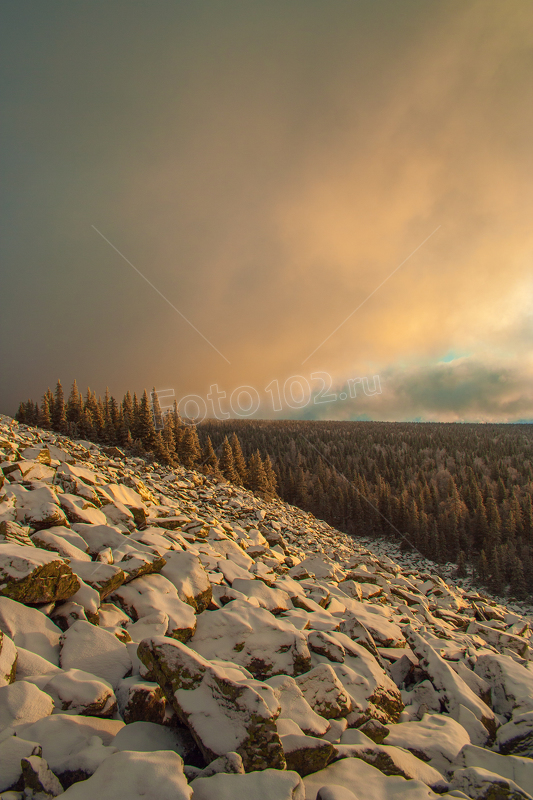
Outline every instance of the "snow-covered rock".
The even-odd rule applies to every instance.
[[[256,798],[263,800],[305,800],[305,791],[300,777],[296,772],[268,769],[261,771],[254,771],[244,775],[218,774],[209,778],[197,778],[192,785],[194,792],[194,800],[250,800]]]
[[[5,597],[0,597],[0,630],[11,638],[17,647],[22,647],[40,656],[56,666],[59,662],[59,645],[61,630],[43,613],[35,608],[29,607]]]
[[[17,650],[11,638],[0,630],[0,687],[10,684],[14,682],[17,668]]]
[[[23,603],[46,603],[51,601],[64,600],[72,596],[79,589],[79,582],[66,562],[55,553],[38,548],[4,542],[0,544],[0,594],[13,600]]]
[[[164,612],[168,618],[166,634],[182,641],[188,641],[196,630],[196,616],[192,607],[179,598],[178,591],[172,582],[162,575],[146,575],[137,578],[118,589],[110,596],[110,600],[118,605],[134,620],[139,620],[158,612]]]
[[[330,664],[323,663],[306,673],[297,677],[296,681],[305,698],[316,713],[328,720],[347,716],[352,709],[352,701]]]
[[[84,671],[101,678],[115,688],[119,682],[131,669],[131,661],[126,647],[112,634],[88,622],[82,621],[76,621],[61,637],[60,665],[65,670],[74,669]]]
[[[477,659],[474,670],[476,674],[485,680],[491,686],[491,699],[493,710],[509,719],[511,716],[533,711],[533,672],[518,663],[508,656],[496,653],[492,654],[483,654]]]
[[[278,500],[267,502],[243,489],[182,468],[157,465],[110,448],[23,426],[3,416],[0,420],[0,567],[7,565],[0,583],[0,714],[5,729],[0,735],[0,793],[13,789],[8,800],[55,795],[58,777],[68,798],[142,797],[211,799],[428,800],[440,795],[484,800],[533,798],[531,772],[533,749],[532,621],[523,603],[508,608],[450,577],[442,579],[431,563],[386,542],[349,537],[300,510]]]
[[[188,786],[183,770],[183,761],[177,753],[167,750],[148,752],[120,751],[105,759],[88,780],[79,782],[71,786],[62,796],[67,800],[128,800],[141,800],[151,796],[161,800],[190,800],[193,790]]]
[[[0,687],[0,732],[19,724],[33,723],[51,714],[55,708],[52,698],[33,684],[25,681],[20,681]]]
[[[198,614],[205,610],[209,605],[212,595],[212,588],[207,574],[198,556],[191,552],[176,551],[165,555],[166,564],[161,568],[161,574],[175,586],[180,599],[194,608]]]
[[[399,776],[387,776],[378,769],[357,758],[346,758],[335,762],[322,770],[307,776],[304,780],[306,800],[317,800],[318,793],[324,787],[341,787],[346,790],[357,792],[356,797],[360,800],[436,800],[439,796],[424,783],[418,780],[409,780]]]
[[[211,665],[208,661],[180,642],[166,637],[143,640],[139,646],[139,656],[148,669],[153,673],[182,722],[188,726],[208,762],[231,750],[240,754],[247,770],[264,769],[270,766],[283,768],[286,764],[275,724],[279,709],[272,710],[260,694],[250,687],[227,678],[222,670]]]

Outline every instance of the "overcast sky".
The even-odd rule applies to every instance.
[[[262,400],[258,416],[273,416],[276,390],[293,374],[307,379],[314,393],[321,387],[318,371],[332,376],[332,392],[349,394],[349,379],[368,377],[368,396],[356,382],[356,397],[282,410],[281,415],[346,419],[533,420],[533,156],[533,5],[530,0],[302,0],[11,1],[1,6],[2,196],[1,291],[1,412],[14,413],[20,399],[38,397],[59,378],[120,396],[127,390],[172,389],[177,399],[193,393],[205,399],[213,383],[229,396],[241,385],[250,385]],[[371,395],[374,375],[378,375],[381,393]]]

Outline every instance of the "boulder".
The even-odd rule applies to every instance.
[[[471,743],[467,732],[460,724],[446,715],[438,714],[425,714],[420,721],[406,722],[388,726],[389,732],[387,739],[387,745],[407,749],[417,757],[433,764],[441,771],[448,769],[464,746]]]
[[[35,723],[20,725],[16,728],[17,737],[37,743],[42,749],[42,755],[65,788],[75,781],[83,780],[93,774],[100,764],[117,750],[112,747],[113,738],[124,725],[123,721],[103,719],[95,717],[68,715],[58,713],[42,719]]]
[[[522,790],[515,782],[485,769],[473,767],[456,770],[450,783],[450,789],[463,792],[474,800],[530,800],[531,795]]]
[[[304,733],[316,737],[322,737],[329,729],[329,724],[328,720],[316,713],[307,701],[295,680],[289,676],[279,675],[266,680],[265,683],[272,688],[280,706],[280,719],[288,719],[296,723]]]
[[[306,700],[318,715],[327,719],[333,719],[347,716],[352,709],[352,700],[329,664],[321,664],[312,670],[297,677],[296,681]]]
[[[325,768],[335,755],[334,746],[327,740],[301,734],[288,734],[280,737],[287,764],[287,769],[295,771],[302,777]]]
[[[114,753],[104,760],[90,778],[70,786],[64,794],[65,800],[132,800],[144,800],[148,797],[157,797],[157,800],[190,800],[193,790],[188,786],[183,770],[183,761],[177,753],[167,750],[148,752],[125,751]]]
[[[447,790],[448,784],[441,773],[424,761],[416,757],[411,753],[397,747],[384,745],[363,745],[344,745],[336,746],[337,755],[341,757],[356,757],[377,768],[384,774],[390,776],[401,776],[409,780],[415,780],[423,782],[439,794]]]
[[[460,704],[471,711],[482,723],[486,728],[490,735],[494,735],[496,730],[496,720],[493,712],[467,685],[459,676],[418,633],[411,630],[406,635],[413,651],[419,659],[421,668],[425,670],[434,686],[440,694],[442,700],[448,712],[453,716],[458,711]]]
[[[484,748],[471,745],[464,745],[455,762],[466,768],[471,767],[482,768],[508,779],[512,780],[526,792],[533,796],[533,759],[509,755],[500,755]]]
[[[510,721],[499,728],[497,732],[496,743],[500,753],[505,754],[513,754],[533,758],[533,712],[525,712],[527,713],[517,715]]]
[[[337,642],[335,638],[326,632],[312,630],[309,635],[307,641],[310,650],[318,654],[323,655],[330,661],[340,663],[344,662],[346,653],[345,648]]]
[[[474,669],[475,673],[491,686],[491,703],[495,712],[504,716],[508,719],[513,716],[533,711],[533,672],[506,655],[485,653],[478,657]]]
[[[0,595],[22,603],[46,603],[70,598],[79,588],[79,581],[70,568],[57,554],[36,547],[7,543],[1,543],[0,548]]]
[[[85,621],[76,621],[61,637],[60,665],[64,670],[75,669],[90,673],[108,682],[114,689],[118,686],[119,681],[131,670],[131,661],[126,646],[122,643],[112,634]]]
[[[171,582],[176,588],[179,598],[193,607],[198,614],[204,611],[209,605],[212,595],[212,588],[207,574],[198,556],[193,553],[184,551],[174,551],[165,556],[166,563],[161,570],[161,574]]]
[[[55,708],[52,698],[33,684],[25,681],[21,681],[0,687],[0,732],[15,725],[27,723],[33,723],[51,714]]]
[[[0,630],[0,687],[14,683],[17,669],[17,650],[11,638]]]
[[[21,647],[40,656],[56,667],[59,663],[59,644],[61,631],[47,616],[37,609],[28,607],[9,598],[0,596],[0,630],[12,639],[16,647]]]
[[[244,775],[234,774],[218,774],[208,778],[198,778],[191,783],[194,791],[194,800],[249,800],[253,799],[270,800],[305,800],[305,793],[301,778],[296,772],[271,769],[260,771],[254,771]]]
[[[196,630],[196,616],[191,606],[180,599],[176,587],[166,578],[162,575],[144,575],[122,586],[111,595],[110,599],[117,604],[134,620],[138,620],[158,612],[164,612],[168,617],[167,635],[183,641],[189,640]]]
[[[43,691],[52,697],[56,709],[67,713],[108,718],[113,716],[117,708],[117,702],[111,685],[106,681],[80,669],[67,669],[56,673],[46,684],[42,686]]]
[[[376,768],[360,759],[350,757],[334,762],[319,772],[308,775],[304,780],[306,795],[306,800],[317,800],[320,791],[320,797],[337,800],[348,800],[350,794],[340,793],[340,789],[350,792],[354,791],[357,800],[436,800],[439,796],[424,783],[418,780],[408,780],[400,776],[387,776]],[[325,793],[325,788],[334,790],[332,794]]]
[[[98,592],[101,600],[103,600],[110,594],[120,587],[125,582],[125,575],[123,571],[120,567],[114,565],[90,561],[90,557],[88,561],[70,560],[70,566],[74,573],[82,580]]]
[[[91,557],[86,552],[56,533],[56,531],[68,530],[59,526],[51,529],[43,529],[38,531],[31,536],[31,541],[36,547],[58,553],[65,559],[76,559],[80,561],[91,561]]]
[[[206,611],[197,618],[197,629],[190,645],[207,659],[218,658],[236,663],[248,669],[256,678],[263,679],[277,674],[296,675],[308,671],[311,666],[310,654],[304,634],[296,629],[291,623],[273,615],[265,609],[254,607],[247,603],[234,600],[221,609],[214,611]]]
[[[240,754],[247,771],[269,767],[284,768],[285,761],[275,722],[279,710],[270,708],[260,694],[252,688],[229,679],[222,670],[211,665],[208,661],[180,642],[166,637],[157,637],[141,642],[138,649],[139,658],[156,678],[181,721],[188,726],[205,758],[209,762],[231,750]]]
[[[21,759],[21,766],[25,792],[26,797],[34,798],[42,798],[48,800],[57,796],[63,793],[63,788],[54,773],[50,770],[46,761],[37,755],[33,755]]]
[[[140,721],[162,724],[164,722],[166,701],[161,688],[158,684],[143,680],[137,674],[120,680],[116,692],[116,696],[120,713],[126,725]]]
[[[0,523],[0,543],[7,542],[23,545],[30,546],[32,545],[32,541],[29,535],[30,526],[23,526],[10,520],[2,520]]]
[[[95,505],[86,499],[74,494],[64,493],[58,496],[60,504],[68,520],[72,523],[84,523],[94,525],[102,525],[106,523],[106,518],[102,511],[95,507]]]
[[[36,742],[31,741],[15,736],[9,736],[0,740],[0,792],[4,792],[15,787],[23,788],[22,768],[21,763],[22,759],[35,755],[40,756],[42,752],[41,746]],[[23,796],[18,794],[13,794],[11,798],[7,795],[6,800],[17,800]]]

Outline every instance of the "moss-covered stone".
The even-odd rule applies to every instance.
[[[0,594],[18,602],[29,604],[37,604],[68,599],[80,589],[80,582],[68,565],[56,554],[35,547],[6,543],[0,545]]]

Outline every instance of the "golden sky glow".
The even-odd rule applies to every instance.
[[[305,409],[302,416],[391,419],[533,419],[532,145],[533,7],[530,1],[290,0],[283,2],[66,3],[23,2],[3,9],[4,180],[3,309],[4,368],[2,411],[13,412],[20,397],[38,395],[59,377],[120,395],[126,388],[173,387],[177,397],[192,393],[205,396],[214,382],[229,394],[239,385],[253,385],[262,394],[269,381],[326,370],[340,391],[349,377],[381,375],[382,395]],[[228,365],[90,226],[94,225],[232,362]],[[436,233],[303,365],[310,353],[437,227]]]

